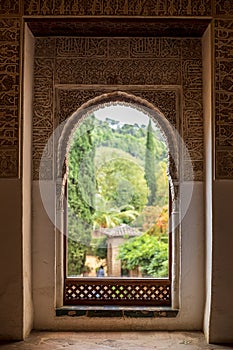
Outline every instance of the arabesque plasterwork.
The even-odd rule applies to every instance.
[[[203,175],[203,127],[202,104],[202,72],[200,39],[143,38],[66,38],[40,38],[36,40],[35,63],[35,86],[33,132],[34,144],[34,178],[38,178],[38,166],[46,140],[51,136],[54,127],[68,118],[87,101],[103,93],[105,87],[113,86],[113,90],[127,90],[130,86],[130,91],[155,105],[181,134],[192,158],[195,180],[201,180]],[[182,87],[184,92],[183,99],[184,103],[182,115],[180,103],[171,90]],[[189,170],[184,167],[183,178],[190,180]],[[48,156],[44,160],[52,163],[52,156],[48,150]],[[178,107],[180,111],[178,121],[176,112]],[[190,161],[189,156],[184,162]],[[52,170],[49,175],[52,177]]]

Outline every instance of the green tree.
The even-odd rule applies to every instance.
[[[158,239],[158,237],[151,235],[147,233],[143,233],[141,236],[132,238],[127,241],[120,246],[118,257],[121,261],[123,268],[127,270],[132,270],[139,267],[144,275],[152,277],[160,278],[168,276],[168,244]]]
[[[135,220],[138,215],[138,212],[132,208],[131,209],[119,208],[112,208],[108,210],[102,211],[100,211],[96,210],[94,217],[94,229],[102,227],[103,228],[110,228],[121,225],[122,224],[129,224],[133,221]]]
[[[130,154],[134,157],[144,160],[145,154],[145,145],[146,127],[144,126],[139,127],[137,124],[132,125],[130,124],[123,124],[123,125],[116,121],[107,118],[103,121],[96,119],[95,124],[96,125],[94,137],[94,141],[96,148],[101,147],[108,147],[118,149],[126,152]]]
[[[96,210],[93,217],[94,221],[94,225],[93,228],[94,230],[100,228],[111,228],[117,226],[118,226],[123,223],[128,224],[135,220],[138,215],[138,213],[134,208],[133,206],[126,205],[119,208],[112,208],[109,203],[104,200],[98,193],[96,196]]]
[[[120,208],[123,206],[128,205],[132,206],[135,210],[140,212],[146,204],[147,200],[148,192],[148,188],[144,176],[144,169],[136,162],[129,159],[121,158],[115,158],[103,164],[96,171],[96,175],[98,192],[103,199],[113,208]]]
[[[153,205],[155,204],[156,196],[156,191],[155,162],[155,146],[153,130],[151,120],[149,120],[149,123],[147,129],[146,149],[145,160],[145,178],[149,189],[148,204],[149,205]]]
[[[156,205],[158,205],[161,207],[165,206],[163,205],[168,205],[169,197],[169,186],[167,172],[167,159],[163,159],[157,162],[156,163],[156,185],[157,189],[156,194]]]
[[[96,188],[94,160],[95,152],[95,148],[92,141],[92,134],[94,126],[94,116],[90,115],[85,119],[77,129],[74,134],[70,148],[68,160],[68,166],[69,170],[68,177],[68,275],[80,275],[85,269],[86,254],[91,240],[91,235],[93,223],[94,204],[95,192]]]

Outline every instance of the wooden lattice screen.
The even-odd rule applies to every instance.
[[[65,280],[64,301],[64,305],[82,305],[86,304],[93,305],[115,305],[140,305],[167,306],[171,306],[171,283],[169,280],[147,279],[119,279],[111,278],[107,279],[97,278],[68,278]]]

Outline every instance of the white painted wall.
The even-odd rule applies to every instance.
[[[41,201],[38,181],[33,181],[33,289],[34,311],[34,329],[67,330],[156,330],[162,329],[171,330],[201,330],[203,322],[204,290],[204,248],[203,183],[198,182],[194,184],[193,196],[188,210],[181,224],[181,281],[180,312],[176,318],[164,319],[138,319],[101,318],[101,323],[99,318],[73,317],[55,317],[55,311],[56,299],[55,295],[56,283],[55,277],[56,253],[55,249],[56,237],[54,226],[48,217]],[[182,199],[182,203],[186,201],[187,193],[191,187],[191,183],[185,183],[182,187],[181,195]],[[54,208],[54,195],[48,194],[47,200]]]

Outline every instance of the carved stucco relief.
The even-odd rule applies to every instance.
[[[227,179],[228,178],[232,179],[233,177],[233,170],[232,172],[233,166],[233,151],[231,150],[222,150],[218,149],[216,152],[216,173],[218,178],[223,178]]]
[[[92,89],[84,89],[80,88],[80,89],[75,88],[71,89],[57,89],[56,97],[57,97],[56,105],[57,105],[56,115],[57,119],[57,125],[61,123],[71,116],[79,107],[90,100],[107,92],[116,90],[113,88],[108,89],[103,87],[104,88]],[[162,90],[157,87],[151,88],[145,88],[137,89],[131,86],[127,87],[122,87],[121,90],[123,91],[127,91],[131,94],[138,96],[146,100],[158,108],[162,112],[175,128],[180,124],[179,120],[177,117],[178,113],[177,108],[177,92],[170,89]]]
[[[217,15],[226,16],[224,15],[230,16],[228,15],[233,15],[233,2],[230,0],[215,0],[216,2],[215,7],[215,11]]]
[[[0,19],[0,43],[1,47],[0,54],[0,177],[18,177],[18,129],[19,107],[19,81],[20,47],[20,36],[19,21],[16,19],[10,18]]]
[[[24,15],[79,15],[83,16],[87,15],[92,16],[99,16],[103,15],[108,16],[206,16],[211,15],[211,0],[147,0],[77,0],[24,0]]]
[[[41,157],[45,147],[46,143],[52,134],[54,128],[53,121],[54,117],[53,104],[53,86],[54,64],[54,60],[51,58],[42,59],[40,58],[35,58],[34,69],[34,106],[33,129],[33,147],[34,173],[34,177],[38,178],[39,174],[39,168]],[[45,156],[43,159],[44,163],[42,166],[46,165],[45,169],[47,169],[46,174],[46,179],[52,179],[52,169],[53,159],[52,144],[50,144],[50,148],[46,149]]]
[[[191,157],[194,176],[195,180],[202,180],[203,176],[203,137],[204,139],[203,130],[203,114],[202,91],[202,75],[201,44],[200,40],[191,39],[182,40],[182,77],[183,99],[183,129],[182,127],[183,134],[182,136],[190,156],[188,157],[184,153],[183,172],[183,178],[187,180],[192,180],[192,172],[190,172],[191,166],[189,157]]]
[[[216,61],[215,65],[216,75],[216,87],[215,91],[216,105],[216,125],[215,129],[216,151],[216,178],[228,178],[233,179],[233,68],[232,61],[233,57],[232,53],[233,41],[233,20],[217,20],[215,24],[215,57]]]
[[[1,103],[0,108],[0,177],[13,177],[18,175],[18,158],[19,76],[20,39],[19,20],[8,16],[20,15],[20,3],[12,0],[2,0],[0,6],[0,14],[6,17],[0,20],[1,45],[5,48],[1,53],[0,71],[1,79],[0,99]],[[232,37],[232,20],[217,20],[215,28],[216,79],[216,178],[233,178],[233,165],[229,166],[232,155],[232,136],[233,132],[232,121],[232,91],[231,87]],[[169,57],[175,61],[181,59],[183,63],[178,74],[182,75],[182,85],[184,78],[184,69],[191,70],[184,60],[201,59],[200,39],[184,39],[180,40],[159,38],[133,38],[130,43],[122,39],[108,38],[107,47],[101,44],[99,48],[101,57],[106,57],[110,60],[116,58],[137,60],[145,56],[153,60],[157,58]],[[115,13],[121,15],[132,15],[139,14],[140,6],[136,7],[136,1],[132,1],[129,6],[128,1],[80,1],[72,0],[68,1],[58,0],[49,1],[43,0],[39,1],[27,0],[23,2],[25,14],[30,15],[49,14],[84,14],[85,10],[89,14],[100,14],[102,7],[111,14]],[[201,154],[202,144],[201,140],[202,120],[200,89],[184,89],[183,134],[189,149],[195,148],[196,159],[194,164],[198,174],[197,178],[202,179],[202,165]],[[179,3],[179,14],[196,15],[211,15],[211,2],[182,0],[173,5],[174,1],[165,2],[159,0],[151,6],[149,1],[141,8],[145,15],[152,14],[158,16],[168,15],[172,13],[172,8]],[[71,41],[71,46],[62,40],[60,44],[54,38],[43,38],[40,52],[39,47],[39,39],[37,39],[38,48],[37,53],[37,58],[53,58],[55,65],[55,57],[58,65],[65,58],[72,59],[72,44],[74,56],[78,57],[77,50],[80,46]],[[92,58],[96,60],[96,46],[92,47],[91,38],[76,38],[81,44],[80,58],[84,58],[87,51],[86,59]],[[233,12],[232,2],[228,0],[216,0],[214,8],[217,15],[224,16],[231,16]],[[38,146],[34,142],[34,155],[35,163],[39,164],[40,158],[38,149],[42,149],[43,142]],[[48,86],[48,96],[52,96],[51,103],[53,103],[53,90],[47,82],[41,80],[41,85]],[[45,127],[43,132],[34,133],[34,140],[46,137]],[[111,75],[107,83],[118,83],[119,77]],[[226,161],[228,167],[224,167],[224,162],[221,157]],[[84,43],[92,49],[83,48]],[[110,4],[110,8],[106,9],[106,4]],[[195,105],[195,111],[192,107],[189,103]],[[50,112],[48,107],[46,112],[43,116]],[[35,123],[40,123],[38,118]],[[193,135],[193,140],[188,138]],[[198,150],[195,145],[200,145]],[[40,90],[39,84],[36,89]],[[46,133],[50,135],[51,130]],[[198,137],[195,142],[196,134]]]
[[[66,119],[84,103],[102,93],[105,87],[114,86],[115,90],[125,91],[130,85],[130,91],[152,103],[160,109],[173,126],[181,130],[181,134],[191,155],[194,169],[195,180],[202,180],[203,172],[203,127],[202,104],[202,77],[201,44],[200,39],[139,38],[64,38],[40,38],[36,39],[34,118],[34,178],[38,178],[38,166],[46,139],[51,135],[53,127]],[[171,95],[170,86],[183,87],[183,113],[179,120],[176,120],[176,100]],[[184,165],[183,178],[190,180],[189,166],[191,160],[184,158]],[[52,162],[52,156],[47,150],[46,164]],[[155,86],[165,86],[162,92],[157,87],[156,92],[150,88]],[[53,122],[53,111],[54,107],[56,117]],[[78,90],[74,87],[80,86]],[[57,99],[55,104],[55,94]]]
[[[66,39],[64,38],[56,41],[56,67],[55,84],[115,84],[124,85],[133,84],[137,85],[172,84],[180,84],[181,79],[180,64],[179,60],[180,52],[179,41],[177,40],[147,38],[121,39],[75,38]],[[161,58],[165,58],[169,59],[161,64]]]
[[[20,1],[10,0],[1,0],[0,5],[0,15],[7,15],[5,16],[12,15],[19,15],[20,9]]]
[[[56,84],[66,84],[67,82],[70,84],[108,84],[129,85],[133,84],[138,85],[145,85],[145,81],[147,85],[180,85],[181,81],[180,65],[179,60],[170,60],[169,62],[165,62],[161,66],[161,60],[136,60],[132,59],[128,60],[104,60],[104,61],[96,59],[78,59],[57,59],[56,64],[56,71],[55,80]]]

